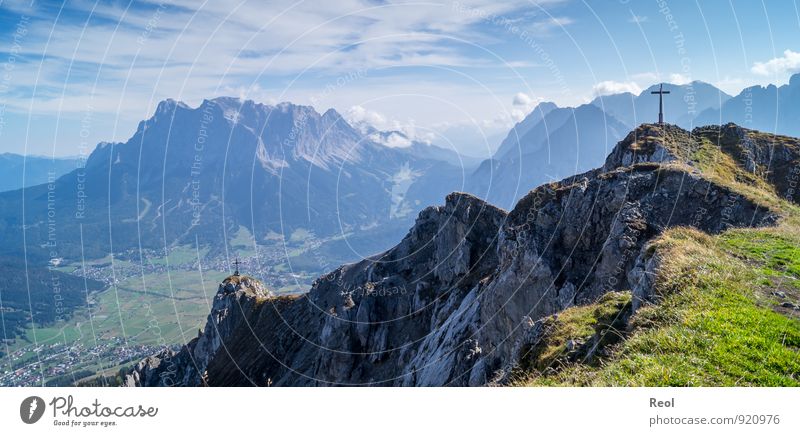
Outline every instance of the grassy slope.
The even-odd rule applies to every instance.
[[[586,308],[571,308],[559,317],[560,332],[569,332],[573,337],[551,334],[543,340],[537,355],[546,355],[552,364],[536,363],[533,368],[517,371],[514,384],[524,386],[549,385],[635,386],[800,386],[800,312],[779,306],[784,301],[800,302],[800,215],[798,207],[780,199],[762,179],[744,171],[729,154],[723,153],[709,138],[701,138],[691,152],[691,159],[709,179],[733,189],[784,216],[780,227],[730,230],[718,236],[710,236],[689,228],[671,228],[650,245],[663,258],[655,290],[660,296],[660,303],[640,309],[631,319],[626,341],[608,347],[603,355],[589,362],[585,359],[573,362],[553,356],[553,352],[565,354],[564,343],[570,339],[583,341],[599,327],[597,321],[579,314],[612,309],[603,300]],[[784,299],[773,294],[783,292]]]
[[[785,227],[774,229],[734,230],[714,238],[690,229],[673,229],[654,243],[664,256],[658,291],[663,297],[659,304],[641,309],[631,320],[633,329],[628,338],[610,351],[610,357],[591,365],[581,361],[549,373],[536,371],[520,377],[517,383],[523,385],[672,386],[730,386],[747,385],[770,386],[800,386],[800,318],[779,307],[780,299],[772,295],[771,290],[781,288],[787,296],[800,296],[800,235]],[[569,328],[580,332],[585,326],[576,325]]]

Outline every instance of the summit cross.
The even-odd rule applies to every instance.
[[[652,91],[651,94],[659,94],[659,125],[663,127],[664,122],[663,115],[663,95],[668,93],[669,95],[670,91],[664,91],[663,88],[663,82],[660,86],[658,91]]]
[[[233,263],[233,264],[235,267],[235,269],[234,276],[238,276],[240,275],[239,270],[240,262],[238,258],[238,256]]]

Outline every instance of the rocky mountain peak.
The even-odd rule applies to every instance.
[[[337,122],[341,120],[344,122],[346,122],[341,114],[333,108],[328,108],[322,115],[323,118],[329,119],[334,122]]]
[[[185,109],[189,109],[188,105],[181,101],[175,100],[171,98],[168,98],[160,102],[159,102],[155,111],[155,114],[168,114],[172,112],[178,108]]]
[[[748,155],[756,169],[753,175],[768,184],[773,176],[759,170],[772,152],[760,134],[733,125],[706,127],[690,133],[674,126],[641,125],[616,146],[604,167],[530,190],[509,213],[468,194],[451,193],[442,205],[425,208],[401,243],[384,253],[341,267],[317,280],[308,294],[292,299],[251,297],[243,293],[217,295],[205,333],[174,356],[188,385],[361,385],[472,386],[506,382],[525,348],[539,341],[541,325],[538,321],[571,307],[595,302],[612,292],[632,290],[634,309],[656,299],[651,278],[658,264],[647,244],[669,227],[690,226],[708,233],[717,233],[731,227],[775,224],[778,216],[752,196],[736,191],[740,185],[701,171],[705,166],[674,165],[673,160],[691,160],[696,150],[724,153],[740,166]],[[161,363],[144,361],[133,371],[132,384],[141,385],[160,379]],[[780,151],[788,163],[800,157],[796,141],[788,141]],[[720,145],[713,143],[715,131]]]
[[[256,298],[267,298],[272,297],[275,295],[270,291],[258,280],[249,276],[243,275],[231,275],[223,280],[219,286],[217,295],[226,295],[240,293],[249,297]]]
[[[231,275],[221,282],[213,299],[212,306],[205,325],[198,335],[177,353],[168,349],[139,363],[134,371],[127,377],[126,384],[130,386],[143,386],[204,385],[207,365],[219,349],[225,345],[226,338],[230,337],[245,321],[255,308],[275,296],[259,281],[246,275]]]
[[[613,148],[602,168],[603,171],[609,171],[619,167],[623,167],[642,162],[666,162],[678,159],[677,151],[682,144],[688,144],[690,140],[690,133],[677,126],[669,124],[660,125],[656,124],[642,124],[631,132]]]

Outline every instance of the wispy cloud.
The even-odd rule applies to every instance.
[[[574,23],[573,19],[569,17],[549,17],[549,18],[539,21],[534,22],[531,26],[535,34],[547,34],[570,25]]]
[[[647,16],[643,16],[632,14],[628,21],[631,23],[640,24],[640,23],[644,23],[648,21],[648,17]]]
[[[231,90],[284,90],[311,86],[356,70],[384,71],[399,67],[489,68],[497,64],[468,50],[474,35],[480,32],[481,17],[454,11],[451,3],[409,2],[385,2],[378,4],[364,0],[346,0],[334,2],[272,1],[267,8],[262,2],[248,1],[237,3],[177,0],[163,7],[153,4],[99,4],[83,0],[64,5],[65,10],[56,22],[57,10],[42,6],[33,13],[34,20],[24,42],[14,79],[15,98],[9,98],[9,106],[27,110],[33,96],[35,111],[82,111],[88,104],[98,111],[137,108],[139,117],[161,99],[171,97],[192,101],[225,93]],[[494,14],[510,14],[531,5],[525,0],[498,3],[485,0],[461,1],[465,7],[484,10]],[[527,25],[542,32],[567,23],[569,18],[537,17],[530,19]]]

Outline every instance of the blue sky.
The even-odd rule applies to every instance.
[[[492,2],[483,0],[401,2],[346,0],[334,2],[288,1],[214,1],[180,0],[163,4],[137,1],[0,1],[0,151],[49,155],[75,155],[101,141],[126,141],[140,120],[149,117],[160,100],[171,97],[195,106],[204,98],[229,94],[268,103],[284,101],[314,105],[320,112],[332,106],[351,119],[369,121],[381,128],[400,128],[419,137],[477,155],[488,154],[500,136],[539,101],[550,100],[562,105],[579,105],[602,93],[637,91],[657,82],[707,81],[732,94],[754,84],[786,83],[790,74],[800,71],[800,16],[796,2],[570,0]]]

